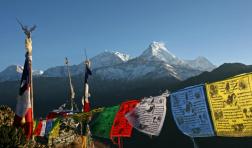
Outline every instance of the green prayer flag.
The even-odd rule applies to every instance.
[[[104,110],[97,115],[90,124],[91,131],[92,135],[99,137],[106,138],[110,139],[110,133],[112,125],[113,125],[114,119],[120,107],[119,105],[116,106],[104,108]]]
[[[39,121],[37,120],[33,120],[33,132],[34,132],[38,125]]]

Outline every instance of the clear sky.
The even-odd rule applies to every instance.
[[[24,64],[24,40],[25,36],[21,30],[15,18],[19,18],[23,24],[30,25],[36,24],[37,28],[32,35],[33,39],[33,68],[45,70],[46,68],[58,65],[63,65],[65,56],[68,56],[71,64],[79,64],[84,58],[84,48],[88,48],[88,56],[91,57],[106,50],[117,51],[123,52],[129,54],[134,57],[140,55],[148,46],[153,41],[163,41],[167,46],[170,51],[178,57],[184,59],[193,59],[199,56],[204,56],[217,66],[225,62],[239,62],[247,64],[252,64],[252,0],[142,0],[39,0],[0,0],[0,71],[12,64]]]

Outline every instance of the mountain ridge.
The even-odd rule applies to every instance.
[[[104,79],[118,79],[133,80],[142,77],[154,78],[165,77],[172,77],[179,80],[184,80],[192,76],[195,76],[205,71],[212,71],[215,67],[210,61],[203,57],[199,57],[194,60],[184,60],[177,57],[169,51],[163,42],[157,42],[153,41],[142,53],[142,54],[132,59],[129,55],[118,52],[105,51],[95,56],[90,59],[91,63],[91,68],[94,74]],[[67,70],[66,66],[57,66],[55,67],[51,67],[43,72],[35,74],[36,76],[49,77],[67,77]],[[84,74],[84,61],[79,64],[69,66],[70,71],[72,76],[77,75]],[[10,72],[2,71],[0,74],[0,81],[11,80],[16,80],[20,77]],[[3,78],[5,76],[10,76],[7,78]],[[1,73],[6,73],[1,75]]]

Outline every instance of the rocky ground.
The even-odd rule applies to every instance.
[[[0,126],[4,125],[8,126],[12,126],[14,119],[15,114],[10,107],[3,105],[1,105],[0,108]]]

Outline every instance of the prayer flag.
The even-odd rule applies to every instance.
[[[173,93],[170,95],[171,103],[171,107],[173,116],[178,128],[186,135],[192,137],[203,137],[214,136],[214,133],[212,125],[210,119],[207,106],[206,99],[204,91],[204,85],[198,85],[196,86],[188,87]]]
[[[115,117],[114,122],[111,129],[111,136],[112,142],[114,137],[130,137],[132,132],[132,126],[127,122],[129,121],[125,118],[125,114],[134,109],[139,102],[139,100],[130,100],[132,101],[123,102],[120,106],[120,108]]]
[[[164,121],[166,113],[166,99],[167,95],[165,94],[166,95],[162,94],[164,95],[153,97],[145,98],[141,100],[141,101],[133,110],[126,114],[126,117],[131,125],[135,128],[141,132],[151,135],[155,135],[157,136],[160,134]]]
[[[99,137],[106,138],[110,139],[110,134],[111,128],[113,124],[115,116],[116,115],[118,111],[120,106],[118,106],[120,105],[116,106],[104,108],[102,112],[98,113],[96,118],[91,121],[90,126],[92,135]]]
[[[245,74],[236,76],[228,79],[212,83],[206,84],[206,87],[209,104],[214,125],[217,136],[243,137],[244,136],[252,136],[252,78],[252,73],[248,73],[250,74]]]

